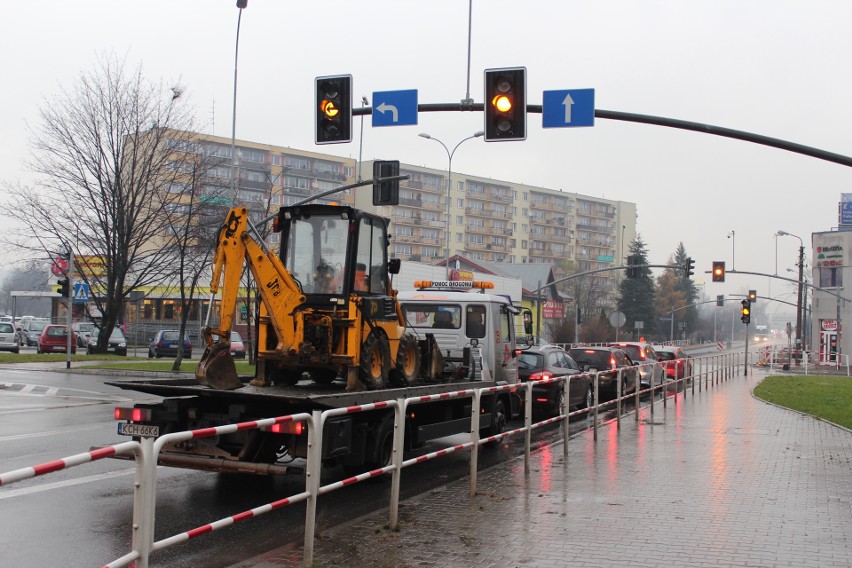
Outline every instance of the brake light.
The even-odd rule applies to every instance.
[[[553,377],[552,373],[548,371],[541,371],[530,375],[529,380],[542,380],[549,379]]]
[[[151,409],[145,408],[136,408],[116,407],[114,410],[114,416],[115,420],[124,420],[138,422],[150,421],[152,416]]]
[[[615,358],[611,356],[610,359],[610,366],[611,368],[615,368],[616,367],[616,363]]]

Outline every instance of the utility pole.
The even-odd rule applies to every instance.
[[[802,346],[802,333],[803,319],[802,315],[803,299],[803,291],[804,249],[803,242],[799,249],[799,256],[798,265],[799,263],[798,280],[797,310],[796,341],[796,349],[801,352]]]

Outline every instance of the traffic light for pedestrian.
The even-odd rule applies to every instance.
[[[748,294],[748,298],[750,302],[751,303],[752,303],[756,302],[757,296],[756,290],[749,290]]]
[[[712,265],[712,282],[725,282],[725,261],[714,261]]]
[[[62,298],[67,298],[69,293],[69,282],[67,278],[57,280],[58,286],[57,291]]]
[[[716,304],[719,308],[724,306],[724,299],[725,299],[724,295],[717,295],[716,300]]]
[[[489,69],[485,70],[485,96],[484,101],[485,113],[485,141],[501,141],[526,140],[526,88],[525,84],[526,68],[517,68]]]
[[[316,145],[350,142],[352,129],[352,75],[347,75],[335,76],[317,77],[315,81],[316,117],[316,126],[315,141]]]
[[[691,277],[694,273],[694,269],[695,263],[691,257],[687,257],[685,260],[683,265],[684,277],[687,278]]]
[[[744,299],[741,303],[742,304],[741,311],[741,319],[742,323],[746,324],[750,324],[751,308],[751,303],[748,299]]]

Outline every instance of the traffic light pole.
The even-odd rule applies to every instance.
[[[748,376],[748,363],[749,341],[749,325],[747,322],[745,325],[745,343],[744,366],[744,376]]]
[[[74,256],[72,250],[68,245],[67,250],[68,268],[67,281],[68,281],[66,297],[66,349],[66,369],[71,369],[72,348],[73,330],[72,332],[73,318],[73,286]]]

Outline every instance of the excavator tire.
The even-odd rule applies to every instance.
[[[395,385],[404,387],[411,386],[415,383],[420,371],[420,361],[421,357],[419,347],[418,339],[412,334],[406,333],[400,338],[395,367],[391,370],[390,375],[391,382]]]
[[[222,341],[206,348],[195,371],[196,379],[202,384],[217,390],[234,390],[244,386],[238,376],[233,358],[230,353],[230,342]]]
[[[368,336],[361,346],[359,378],[368,389],[381,389],[387,385],[390,366],[390,358],[388,340],[384,334],[374,330]]]

